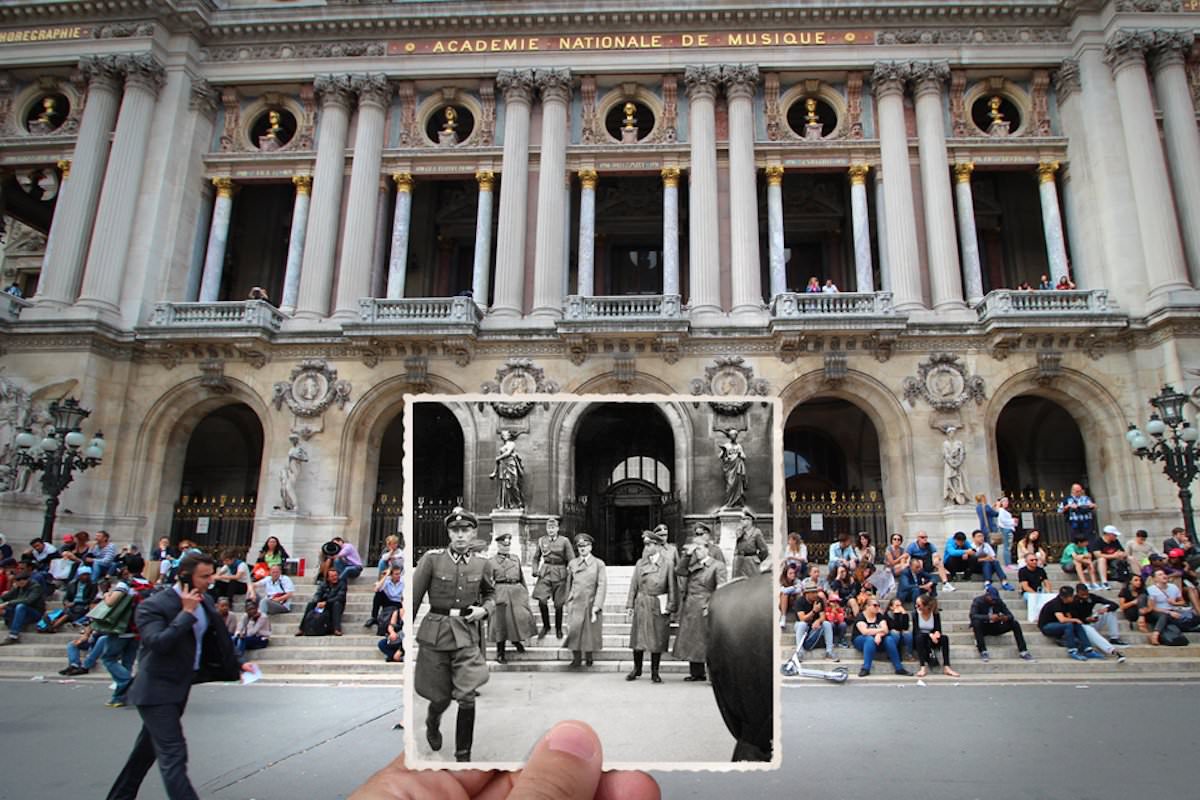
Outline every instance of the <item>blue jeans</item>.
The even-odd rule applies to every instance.
[[[910,631],[893,631],[888,635],[891,637],[896,637],[898,650],[902,657],[906,650],[909,654],[913,654],[913,633]]]
[[[396,652],[400,651],[403,647],[403,637],[393,642],[386,638],[381,639],[377,644],[378,648],[388,661],[392,660]]]
[[[858,635],[853,640],[854,647],[864,654],[863,669],[871,670],[877,646],[872,636]],[[882,644],[893,666],[897,670],[903,669],[897,646],[897,638],[889,634],[883,637]]]
[[[261,636],[252,636],[246,637],[238,636],[233,639],[235,653],[240,657],[245,655],[246,650],[261,649],[266,648],[269,643],[269,639]]]
[[[340,582],[348,579],[355,578],[362,573],[363,569],[361,565],[354,565],[342,559],[335,559],[334,563],[334,568],[338,570]]]
[[[1063,638],[1069,649],[1075,650],[1089,648],[1088,639],[1082,625],[1075,623],[1065,623],[1053,622],[1045,625],[1042,629],[1042,633],[1052,638]]]
[[[73,642],[67,643],[67,653],[69,665],[78,666],[88,670],[92,669],[98,660],[104,655],[108,638],[107,636],[100,636],[91,642],[90,646],[80,647]],[[81,661],[81,653],[86,649],[88,653],[86,658]]]
[[[995,561],[981,561],[979,563],[982,569],[983,580],[1002,583],[1008,580],[999,562]]]
[[[24,603],[19,603],[12,607],[10,613],[6,613],[6,618],[10,631],[10,635],[19,636],[24,628],[27,624],[34,623],[41,618],[42,614]]]
[[[999,530],[1003,538],[1001,551],[998,555],[1001,563],[1005,566],[1012,564],[1011,553],[1014,535],[1014,530],[1007,528],[1000,528]]]
[[[102,660],[103,664],[110,674],[116,684],[112,695],[111,702],[124,701],[125,695],[133,678],[132,669],[136,658],[138,647],[138,640],[131,637],[125,638],[112,636],[107,638],[107,642]]]
[[[825,642],[825,648],[827,652],[832,653],[834,644],[834,633],[832,624],[827,621],[823,621],[818,628],[810,628],[810,623],[797,621],[795,625],[795,636],[798,649],[802,647],[807,651],[814,649],[818,641],[823,637]]]

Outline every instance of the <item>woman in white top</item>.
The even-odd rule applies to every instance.
[[[798,567],[798,575],[803,575],[807,568],[808,556],[807,547],[799,533],[793,532],[789,534],[787,548],[784,558],[784,563],[795,563]]]
[[[390,535],[385,539],[384,548],[378,563],[378,579],[384,579],[390,571],[389,566],[393,560],[398,560],[403,561],[403,550],[400,546],[400,541],[398,536],[394,535]]]
[[[1003,538],[1002,545],[998,553],[1002,565],[1007,568],[1012,562],[1012,549],[1014,533],[1016,525],[1014,517],[1009,511],[1010,500],[1006,497],[1002,497],[997,500],[995,505],[997,512],[996,525]]]
[[[950,666],[950,654],[949,639],[942,631],[941,619],[936,598],[924,593],[917,596],[911,617],[914,648],[921,666],[915,676],[919,678],[926,676],[929,666],[936,666],[937,662],[932,653],[934,648],[941,648],[943,674],[952,677],[959,677],[959,673]]]
[[[1039,529],[1031,529],[1028,533],[1018,544],[1018,556],[1021,563],[1024,563],[1027,555],[1031,553],[1035,554],[1037,561],[1037,566],[1044,568],[1047,563],[1047,554],[1041,543],[1041,535]]]

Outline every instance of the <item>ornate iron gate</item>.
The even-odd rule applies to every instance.
[[[182,539],[187,538],[209,552],[229,547],[248,549],[252,545],[256,504],[256,497],[232,497],[223,495],[216,497],[198,497],[184,496],[175,504],[170,533],[171,543],[177,543]]]
[[[1058,505],[1070,492],[1066,490],[1054,490],[1038,489],[1009,494],[1010,505],[1009,509],[1017,523],[1017,529],[1014,539],[1019,541],[1030,528],[1040,530],[1043,546],[1050,557],[1057,559],[1070,540],[1070,531],[1064,515],[1058,511]]]
[[[787,507],[788,533],[797,532],[803,537],[812,561],[825,561],[829,547],[843,532],[853,535],[866,530],[879,553],[887,544],[887,523],[885,503],[882,494],[874,490],[863,493],[848,493],[833,490],[810,495],[789,491]]]
[[[364,556],[368,564],[377,563],[383,551],[383,544],[388,536],[395,535],[400,537],[402,547],[406,546],[401,528],[403,517],[403,498],[399,495],[380,494],[373,505],[368,546]]]

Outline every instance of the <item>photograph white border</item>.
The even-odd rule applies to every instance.
[[[770,545],[772,585],[776,582],[787,533],[783,470],[783,403],[781,397],[641,394],[525,394],[517,396],[475,393],[453,394],[422,394],[403,395],[404,433],[404,509],[413,509],[413,415],[415,403],[484,403],[507,402],[590,403],[722,403],[749,402],[770,406],[772,413],[772,506],[773,534]],[[773,704],[772,757],[770,761],[718,762],[604,761],[604,770],[728,772],[765,772],[778,769],[782,766],[781,674],[777,666],[781,645],[781,631],[778,625],[771,624],[772,637],[771,670]],[[420,755],[416,734],[423,730],[423,721],[413,719],[415,708],[414,687],[416,652],[404,662],[403,708],[406,767],[417,770],[487,770],[514,771],[524,768],[524,762],[459,762],[427,759]],[[417,609],[413,609],[411,576],[415,567],[413,515],[405,512],[403,519],[406,578],[404,592],[405,613],[415,620]],[[406,620],[406,640],[417,636]],[[731,736],[729,746],[731,755],[735,742]]]

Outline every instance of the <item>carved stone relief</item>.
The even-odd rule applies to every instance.
[[[768,380],[754,377],[753,368],[745,364],[745,360],[741,355],[716,358],[712,366],[706,367],[704,376],[692,379],[690,383],[691,394],[695,396],[709,395],[721,397],[756,396],[766,396],[770,390]],[[711,405],[716,413],[723,416],[735,416],[743,413],[751,406],[747,400],[739,402],[715,402]]]
[[[940,411],[956,410],[970,400],[980,405],[986,398],[984,379],[979,376],[969,376],[959,356],[950,353],[936,353],[919,365],[916,377],[904,378],[903,391],[905,399],[911,403],[917,399],[924,399],[930,406]]]
[[[318,417],[335,403],[343,409],[350,398],[351,384],[345,380],[338,380],[336,369],[330,366],[325,359],[305,359],[293,370],[289,381],[277,382],[274,386],[273,404],[280,410],[285,403],[297,417]]]
[[[497,370],[495,380],[486,382],[481,385],[481,393],[515,396],[538,394],[553,394],[559,392],[559,386],[555,381],[547,379],[543,369],[536,366],[530,358],[508,358],[502,368]],[[492,402],[492,406],[500,416],[512,419],[524,418],[532,409],[535,403],[528,401],[516,402]]]

